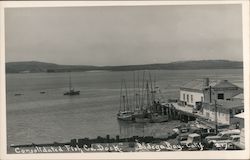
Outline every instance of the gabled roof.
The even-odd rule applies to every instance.
[[[197,79],[193,80],[187,83],[180,87],[182,88],[196,90],[202,91],[204,89],[208,87],[205,83],[205,79]],[[211,86],[213,88],[240,88],[236,85],[235,85],[232,83],[226,80],[209,80],[209,86]]]
[[[197,79],[193,80],[187,83],[180,87],[182,88],[191,89],[198,90],[202,91],[205,87],[206,89],[205,80],[203,79]],[[213,80],[209,80],[209,86],[214,86],[220,81]]]
[[[220,81],[216,84],[212,87],[214,88],[240,88],[236,85],[235,85],[227,80],[222,80]]]

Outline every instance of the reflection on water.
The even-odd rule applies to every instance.
[[[119,127],[119,133],[121,137],[131,137],[135,135],[140,136],[144,136],[145,132],[145,123],[137,123],[129,122],[119,121],[118,119]]]
[[[119,132],[121,137],[131,137],[136,135],[137,136],[147,136],[162,137],[166,137],[173,131],[171,130],[182,122],[175,120],[174,121],[159,123],[136,123],[132,122],[118,121],[119,125]]]

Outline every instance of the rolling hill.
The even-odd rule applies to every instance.
[[[122,71],[143,70],[186,70],[207,69],[239,69],[243,68],[243,62],[238,61],[218,60],[201,60],[197,61],[181,61],[169,63],[153,64],[135,65],[113,66],[100,66],[78,65],[63,65],[33,61],[19,62],[7,62],[6,65],[6,73],[18,73],[29,72],[33,73],[42,72],[57,72],[78,71],[88,71],[99,70],[118,71]]]

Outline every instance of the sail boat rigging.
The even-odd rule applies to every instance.
[[[75,95],[79,95],[80,93],[80,91],[75,91],[73,87],[72,88],[71,76],[71,72],[70,70],[69,77],[69,91],[65,92],[64,95],[74,96]]]
[[[128,97],[128,93],[126,84],[125,80],[122,80],[121,86],[120,97],[120,106],[119,111],[117,115],[117,119],[125,121],[132,121],[133,119],[133,112],[132,112],[130,107],[129,106]],[[125,88],[125,95],[123,95],[123,84]]]
[[[134,102],[130,103],[129,104],[127,87],[125,81],[126,80],[122,80],[120,97],[120,109],[118,115],[117,113],[117,118],[121,120],[131,121],[138,122],[143,122],[143,123],[147,122],[156,123],[168,121],[169,117],[169,116],[166,111],[167,110],[167,106],[163,105],[157,97],[156,95],[157,93],[156,80],[155,76],[153,80],[150,72],[148,72],[148,79],[146,76],[146,71],[143,72],[142,81],[142,85],[140,88],[139,77],[139,72],[138,74],[138,78],[136,82],[135,75],[135,73],[133,74],[134,92],[132,100],[134,100]],[[125,88],[125,92],[123,95],[123,84]],[[122,109],[123,106],[123,111]],[[137,86],[136,85],[137,82]]]

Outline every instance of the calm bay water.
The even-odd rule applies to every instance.
[[[174,122],[170,122],[154,124],[146,124],[124,123],[117,121],[116,114],[119,108],[119,99],[121,79],[125,78],[129,87],[133,88],[133,72],[86,72],[72,73],[72,81],[73,85],[76,89],[81,91],[81,95],[70,97],[62,95],[68,88],[68,73],[50,73],[6,74],[7,90],[7,140],[8,146],[11,144],[21,144],[38,143],[67,142],[73,138],[83,138],[85,137],[94,138],[98,136],[104,136],[108,134],[114,136],[118,134],[124,137],[136,135],[140,136],[144,135],[161,136],[166,134],[172,126],[177,124]],[[212,79],[227,79],[231,82],[241,87],[243,86],[243,71],[238,68],[233,70],[203,70],[151,71],[151,74],[156,76],[157,85],[161,88],[162,98],[166,100],[170,98],[178,98],[178,90],[181,85],[193,79],[208,77]],[[20,96],[15,96],[16,92],[24,94]],[[40,94],[41,91],[45,91],[45,94]],[[142,78],[142,72],[140,78]]]

